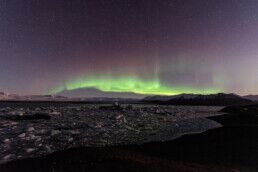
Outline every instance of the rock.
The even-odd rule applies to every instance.
[[[35,135],[31,134],[29,136],[29,140],[32,140],[37,138]]]
[[[101,122],[97,122],[94,127],[95,128],[102,128],[103,127],[103,123]]]
[[[27,131],[30,132],[35,130],[34,127],[29,127]]]
[[[137,132],[139,131],[131,127],[126,125],[125,128],[132,131],[137,131]]]
[[[125,107],[125,110],[133,110],[133,106],[131,105],[129,105]]]
[[[61,131],[57,130],[52,130],[51,132],[51,136],[53,136],[61,133]]]
[[[35,107],[35,111],[41,111],[41,108],[37,107],[36,109]]]
[[[50,146],[48,145],[45,146],[46,151],[50,153],[51,151],[52,153],[52,150]]]
[[[161,111],[158,109],[156,109],[155,113],[161,115],[165,115],[166,113],[162,111]]]
[[[10,154],[5,156],[4,155],[3,159],[6,160],[12,159],[16,157],[14,154]]]
[[[118,102],[114,102],[113,105],[114,106],[120,106]]]
[[[25,133],[21,133],[23,134],[18,135],[18,137],[23,138],[27,135]]]
[[[36,142],[40,142],[42,140],[40,136],[39,138],[37,138]]]
[[[4,113],[9,111],[5,108],[2,108],[0,111]]]
[[[5,144],[6,143],[9,143],[10,141],[10,139],[4,139]]]
[[[8,107],[4,108],[8,111],[12,110],[12,108]]]
[[[50,115],[60,115],[62,113],[55,111],[53,112],[51,112]]]
[[[77,131],[73,130],[69,132],[73,135],[80,134],[80,131]]]
[[[23,116],[24,114],[24,112],[22,111],[13,111],[9,113],[10,115],[15,116]]]
[[[19,123],[15,122],[12,122],[9,124],[13,125],[17,125]]]
[[[34,151],[36,150],[33,148],[29,148],[25,151],[28,153],[30,153]]]
[[[121,114],[116,116],[116,120],[118,120],[122,118],[124,116]]]
[[[41,129],[38,133],[43,134],[47,131],[45,129]]]

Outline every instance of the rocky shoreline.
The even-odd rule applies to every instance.
[[[167,171],[182,172],[237,172],[258,172],[258,167],[257,163],[258,159],[258,125],[257,106],[240,106],[236,107],[228,107],[222,110],[228,112],[228,114],[208,117],[208,119],[221,123],[224,127],[213,129],[197,134],[185,135],[177,139],[162,142],[158,141],[138,144],[91,147],[86,147],[82,146],[58,151],[47,155],[8,162],[0,165],[0,172],[15,172],[17,171],[32,172],[36,171],[41,172],[51,171],[60,172],[88,171],[99,172],[109,171],[140,172],[144,171],[153,172]]]
[[[164,141],[171,140],[186,134],[203,132],[209,129],[220,127],[222,126],[218,123],[205,117],[220,115],[219,111],[222,107],[188,106],[164,106],[142,105],[93,105],[71,104],[67,105],[57,104],[37,105],[36,103],[32,104],[24,104],[10,103],[10,104],[0,105],[0,164],[19,159],[32,158],[75,147],[98,147],[131,144],[141,144],[154,141]]]

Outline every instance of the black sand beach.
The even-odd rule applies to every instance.
[[[239,113],[227,114],[220,116],[209,118],[224,125],[224,127],[212,130],[199,134],[187,135],[173,141],[149,143],[141,145],[135,145],[101,148],[76,148],[59,152],[49,155],[37,158],[14,161],[0,166],[0,171],[88,171],[258,171],[258,117],[255,112],[250,114],[246,113]]]

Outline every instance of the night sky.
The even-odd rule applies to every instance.
[[[258,94],[258,0],[29,0],[25,1],[17,0],[0,0],[0,91],[22,94],[39,94],[54,93],[66,89],[71,90],[79,88],[86,88],[93,87],[104,92],[131,92],[143,94],[158,94],[169,95],[183,93],[195,93],[234,92],[238,94]]]

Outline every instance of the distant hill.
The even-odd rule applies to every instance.
[[[248,99],[254,101],[258,101],[258,95],[246,95],[248,96],[243,96],[243,98]]]
[[[44,95],[22,95],[12,94],[8,94],[10,95],[5,95],[5,97],[1,99],[1,94],[0,96],[0,100],[7,101],[65,101],[70,100],[66,97],[62,96]]]
[[[103,97],[92,97],[88,98],[87,97],[83,98],[70,98],[71,101],[89,102],[90,103],[112,103],[116,102],[123,103],[135,103],[139,102],[139,99],[127,98],[119,98]]]
[[[241,97],[241,96],[234,94],[226,94],[222,93],[206,95],[196,94],[183,94],[171,96],[162,96],[158,95],[145,97],[142,95],[132,93],[128,93],[124,92],[125,93],[104,92],[91,88],[85,89],[78,89],[70,91],[66,90],[55,95],[27,95],[7,94],[3,92],[0,92],[0,100],[3,101],[72,101],[81,102],[108,103],[112,102],[131,103],[145,103],[171,105],[204,105],[217,106],[240,105],[245,105],[254,104],[258,99],[258,95],[250,95]]]
[[[133,93],[121,92],[105,92],[98,90],[94,88],[80,88],[82,89],[69,90],[65,90],[57,94],[58,95],[67,97],[80,98],[114,98],[118,98],[141,99],[145,97],[145,95],[137,94]]]
[[[185,94],[174,96],[165,97],[159,96],[161,97],[154,96],[150,96],[143,99],[142,101],[146,103],[164,104],[177,105],[202,105],[219,106],[238,105],[246,105],[255,103],[251,100],[243,98],[241,96],[234,94],[229,94],[220,93],[216,94],[205,95],[195,94]]]
[[[168,101],[174,99],[180,98],[181,99],[191,99],[196,97],[200,95],[198,94],[178,94],[180,95],[168,96],[161,96],[157,95],[153,96],[148,96],[143,99],[145,101]]]

